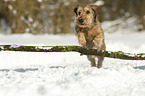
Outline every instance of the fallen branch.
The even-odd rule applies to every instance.
[[[71,52],[69,51],[78,52],[82,54],[80,55],[94,55],[107,57],[112,58],[114,58],[128,60],[145,60],[145,53],[134,54],[130,53],[125,53],[121,51],[115,52],[109,51],[105,51],[94,49],[88,49],[84,47],[78,46],[27,46],[11,45],[0,45],[0,51],[15,51],[30,52]]]

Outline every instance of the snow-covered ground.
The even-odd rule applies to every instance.
[[[14,52],[4,51],[0,53],[0,96],[145,96],[145,61],[134,61],[105,58],[103,68],[98,69],[90,67],[89,61],[87,60],[86,56],[80,56],[80,54],[75,52],[57,53],[39,53],[31,52],[33,53],[21,52]],[[35,36],[30,34],[16,35],[6,35],[0,34],[0,44],[8,44],[31,45],[78,45],[77,39],[74,34],[64,35],[43,35]],[[136,53],[143,52],[145,53],[145,32],[135,32],[132,34],[119,32],[121,33],[105,33],[106,46],[108,51],[120,51]],[[130,31],[130,28],[123,30]]]

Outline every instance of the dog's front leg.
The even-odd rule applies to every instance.
[[[78,40],[80,45],[85,46],[86,46],[86,42],[85,35],[83,32],[78,32],[77,35]]]

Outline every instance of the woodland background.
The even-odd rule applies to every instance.
[[[136,53],[135,59],[140,58],[145,58],[145,0],[0,0],[0,96],[145,96],[145,60],[119,60],[123,57],[128,57],[124,55],[127,55],[131,57]],[[34,52],[35,48],[38,51],[43,51],[42,48],[46,51],[47,50],[57,50],[59,45],[62,51],[66,51],[62,49],[65,48],[70,51],[72,49],[64,46],[76,46],[80,46],[76,37],[74,34],[74,30],[75,22],[74,24],[75,15],[73,11],[74,7],[79,4],[95,4],[100,5],[100,15],[99,19],[102,23],[101,25],[104,31],[105,35],[106,50],[110,52],[108,53],[105,52],[107,55],[114,52],[118,56],[123,56],[119,59],[114,59],[105,57],[105,59],[103,63],[103,67],[99,69],[94,67],[90,67],[90,63],[85,55],[80,56],[79,50],[84,52],[84,50],[80,50],[79,47],[75,48],[77,52]],[[24,49],[26,49],[32,52],[24,52]],[[50,49],[50,46],[58,46],[56,47]],[[117,57],[114,55],[109,55],[112,57]],[[98,52],[93,52],[94,55]],[[130,52],[132,54],[125,54]],[[142,53],[141,56],[137,54]]]
[[[97,4],[101,5],[100,8],[100,18],[99,18],[101,22],[110,20],[114,20],[122,17],[127,18],[134,16],[138,19],[137,23],[139,24],[138,30],[140,31],[145,29],[145,0],[0,0],[0,28],[4,26],[5,26],[4,31],[5,32],[13,34],[14,33],[22,33],[43,34],[53,34],[66,33],[70,33],[74,32],[73,27],[74,29],[74,21],[75,15],[73,11],[73,8],[78,4]],[[8,30],[9,28],[9,32],[7,32]]]

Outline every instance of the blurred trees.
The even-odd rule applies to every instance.
[[[6,20],[6,21],[9,25],[12,31],[12,33],[22,33],[27,32],[32,33],[36,33],[41,26],[42,26],[41,22],[40,13],[41,12],[40,8],[40,4],[34,0],[1,0],[0,3],[0,17]]]
[[[145,29],[145,0],[104,0],[104,2],[105,2],[103,7],[102,10],[104,15],[102,16],[104,16],[104,20],[112,20],[117,19],[123,16],[127,17],[136,16],[138,17],[139,21],[139,22],[141,25],[139,29],[140,30],[141,30]]]
[[[68,33],[73,32],[72,28],[73,14],[73,8],[75,3],[77,3],[79,4],[83,2],[84,3],[90,3],[94,0],[85,0],[87,1],[79,0],[0,0],[0,18],[4,18],[12,30],[12,33],[31,33],[35,34],[44,33],[55,33],[53,34],[62,33]]]
[[[74,15],[73,8],[78,4],[92,4],[96,2],[98,0],[0,0],[0,22],[3,18],[10,27],[12,31],[12,33],[29,33],[36,34],[51,33],[55,34],[62,33],[68,33],[73,32],[74,23],[73,22],[75,14]],[[104,5],[100,7],[101,13],[101,19],[102,21],[107,20],[113,20],[119,18],[123,16],[129,17],[130,16],[138,16],[141,25],[143,26],[139,29],[145,29],[145,11],[144,13],[145,5],[145,0],[100,0],[104,2]]]

